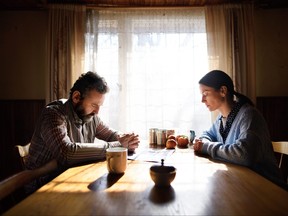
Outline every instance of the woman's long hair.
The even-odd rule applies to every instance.
[[[216,90],[221,90],[219,89],[223,86],[226,86],[227,88],[228,96],[232,101],[234,100],[234,96],[236,96],[238,102],[242,103],[243,104],[247,103],[253,106],[254,106],[253,102],[246,96],[234,90],[234,85],[232,79],[224,72],[220,70],[213,70],[209,72],[206,75],[200,79],[199,84],[202,84],[213,88]]]

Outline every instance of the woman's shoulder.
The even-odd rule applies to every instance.
[[[245,113],[249,112],[252,113],[256,112],[259,113],[258,109],[254,106],[251,105],[247,103],[243,105],[242,105],[240,109],[241,112],[245,112]]]
[[[245,104],[240,108],[239,112],[240,116],[249,118],[253,119],[251,118],[263,119],[263,115],[261,113],[256,107],[249,104]]]

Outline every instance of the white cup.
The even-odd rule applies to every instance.
[[[127,165],[127,148],[119,147],[115,147],[113,148],[109,148],[106,150],[106,154],[107,168],[110,174],[111,173],[118,173],[116,174],[124,173],[126,169]]]

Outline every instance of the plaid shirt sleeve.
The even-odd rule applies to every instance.
[[[117,140],[117,133],[104,124],[97,116],[89,123],[80,126],[75,124],[73,120],[65,113],[64,109],[60,109],[53,107],[47,107],[43,112],[38,125],[37,126],[32,139],[29,152],[28,167],[33,169],[42,165],[54,158],[56,158],[60,166],[68,166],[79,163],[98,160],[105,158],[106,149],[110,146],[111,147],[122,146]],[[94,141],[95,138],[99,138],[95,142]]]

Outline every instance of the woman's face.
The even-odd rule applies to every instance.
[[[202,95],[202,103],[205,103],[206,107],[211,111],[214,111],[220,109],[222,105],[223,105],[225,100],[223,96],[223,95],[219,89],[219,91],[214,89],[214,88],[206,86],[202,84],[200,84],[199,87],[200,87],[200,91]]]

